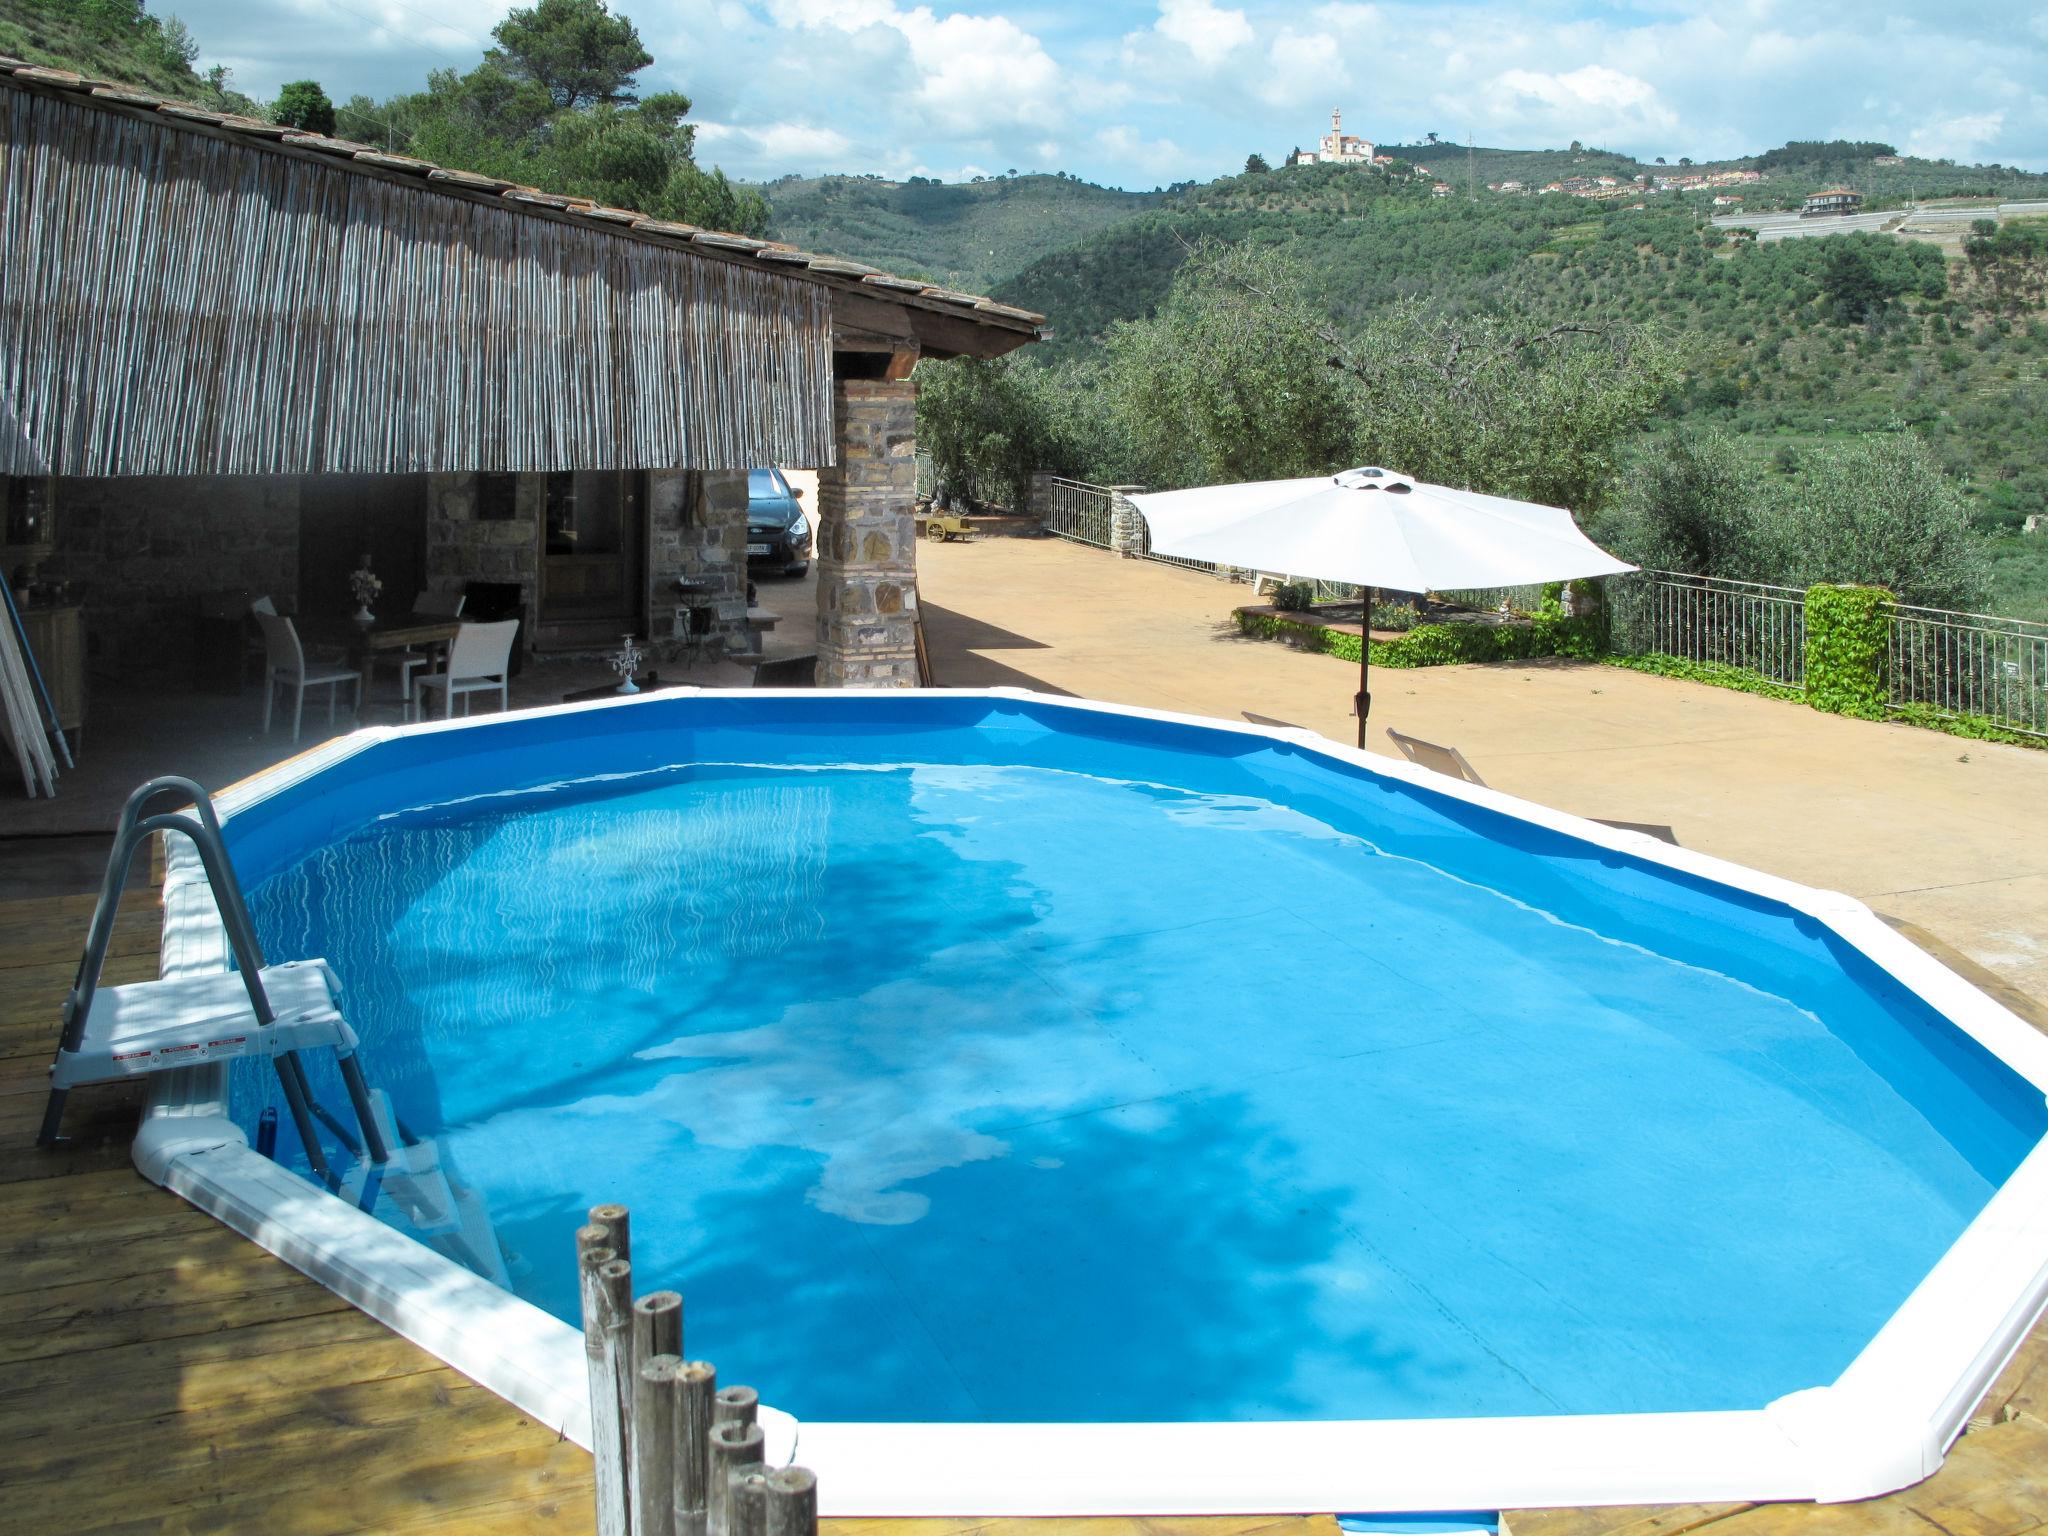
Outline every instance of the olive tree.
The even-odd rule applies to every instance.
[[[1117,324],[1108,332],[1103,383],[1107,408],[1121,425],[1137,462],[1139,478],[1155,485],[1185,485],[1282,478],[1341,469],[1352,458],[1357,426],[1357,390],[1346,376],[1330,367],[1331,349],[1324,315],[1303,296],[1307,287],[1297,266],[1272,248],[1205,244],[1190,253],[1154,316]]]
[[[1902,601],[1950,609],[1980,608],[1988,594],[1989,568],[1960,484],[1943,469],[1933,450],[1913,431],[1898,430],[1866,434],[1810,452],[1790,490],[1785,513],[1783,579],[1802,585],[1820,582],[1873,584],[1886,588]]]

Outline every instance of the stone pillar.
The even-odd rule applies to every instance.
[[[1053,510],[1053,482],[1059,477],[1048,471],[1036,471],[1030,477],[1027,508],[1029,515],[1039,523],[1041,530],[1045,528]]]
[[[1110,486],[1111,509],[1110,550],[1126,558],[1142,558],[1149,548],[1149,535],[1142,515],[1128,499],[1129,494],[1143,492],[1146,488],[1140,485]]]
[[[658,660],[669,661],[686,648],[709,659],[746,648],[745,553],[747,475],[745,470],[702,471],[660,470],[649,473],[648,505],[649,531],[648,606],[650,647]]]
[[[837,464],[818,470],[818,526],[816,536],[818,627],[817,685],[821,687],[916,687],[915,386],[909,381],[847,380],[834,383]]]

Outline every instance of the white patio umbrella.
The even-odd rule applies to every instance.
[[[1153,552],[1256,570],[1358,585],[1364,589],[1364,628],[1368,637],[1374,588],[1411,592],[1535,584],[1624,573],[1637,569],[1593,544],[1564,509],[1428,484],[1378,468],[1359,468],[1331,476],[1202,488],[1129,497],[1146,520]],[[1365,747],[1370,640],[1362,645],[1357,709],[1359,746]]]

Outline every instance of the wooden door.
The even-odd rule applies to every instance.
[[[581,646],[612,642],[625,633],[644,634],[643,548],[646,538],[644,473],[623,471],[554,472],[547,476],[538,639],[542,646]]]
[[[367,554],[371,568],[383,583],[383,591],[372,607],[382,615],[408,613],[424,584],[426,479],[418,475],[323,475],[301,477],[300,486],[298,610],[306,627],[333,628],[356,608],[348,578]]]

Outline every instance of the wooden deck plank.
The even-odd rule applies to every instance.
[[[76,969],[96,903],[96,896],[86,895],[27,900],[0,901],[0,932],[6,935],[5,945],[0,947],[0,970],[54,964]],[[161,907],[154,893],[138,887],[126,893],[118,910],[108,953],[113,957],[157,954]]]

